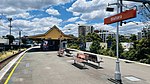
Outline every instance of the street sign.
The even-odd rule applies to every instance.
[[[136,9],[130,9],[132,10],[127,10],[118,14],[117,14],[113,16],[108,17],[104,19],[104,24],[109,24],[121,21],[125,20],[136,17]]]

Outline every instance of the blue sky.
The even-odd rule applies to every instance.
[[[111,32],[115,32],[116,30],[115,24],[109,25],[104,25],[103,20],[104,18],[115,14],[116,11],[109,13],[111,12],[106,12],[106,8],[108,3],[113,3],[117,1],[115,0],[1,0],[0,7],[0,19],[1,17],[0,24],[0,36],[3,36],[9,34],[9,29],[8,27],[9,23],[7,19],[8,18],[13,18],[12,25],[12,35],[16,36],[17,38],[18,34],[18,31],[21,30],[23,35],[34,35],[44,33],[50,28],[54,25],[55,25],[59,28],[66,34],[73,34],[78,37],[77,33],[78,31],[78,24],[83,25],[90,25],[94,26],[95,29],[105,29],[110,31]],[[137,15],[138,17],[130,20],[137,22],[140,25],[133,24],[135,23],[130,23],[126,24],[121,27],[120,28],[120,33],[123,34],[137,34],[145,25],[140,22],[140,17],[141,16]],[[136,6],[134,5],[138,6],[142,5],[140,3],[130,2],[124,1],[123,3],[129,7]],[[114,7],[116,6],[111,6]],[[70,29],[72,30],[67,30]]]

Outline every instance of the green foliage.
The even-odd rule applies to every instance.
[[[76,44],[68,44],[68,47],[74,49],[79,49],[79,46]]]
[[[9,39],[9,44],[13,43],[13,39],[14,41],[15,39],[13,35],[6,35],[6,38]]]
[[[85,43],[86,42],[86,38],[82,35],[79,35],[78,39],[76,40],[80,43]]]
[[[131,42],[135,42],[137,40],[137,36],[135,34],[131,34],[130,40]]]
[[[114,38],[109,35],[108,37],[107,35],[107,41],[115,41],[115,38]]]
[[[108,55],[110,56],[114,56],[112,57],[116,56],[114,51],[110,49],[108,51]]]
[[[68,44],[67,47],[75,49],[79,49],[79,46],[81,39],[82,38],[78,38],[72,35],[69,35],[73,38],[70,40],[68,40]],[[82,37],[84,36],[79,36]],[[83,42],[83,41],[82,40],[82,42]]]
[[[90,51],[94,53],[98,53],[100,48],[102,48],[100,46],[100,42],[102,42],[102,40],[98,34],[94,33],[88,33],[86,36],[86,41],[88,42],[92,42],[91,46],[90,47]]]
[[[95,41],[102,42],[102,39],[98,34],[94,33],[88,33],[86,36],[86,40],[87,42],[91,42]]]
[[[135,42],[134,46],[137,46],[132,49],[129,49],[131,50],[127,52],[123,52],[121,55],[121,58],[129,59],[130,60],[139,61],[145,63],[149,63],[150,65],[150,39],[146,39],[144,38],[139,41],[135,41],[134,44]]]
[[[93,42],[90,47],[90,51],[93,53],[98,53],[98,50],[101,48],[100,45],[99,41],[93,41]]]
[[[27,44],[28,39],[26,37],[22,37],[21,39],[23,44]]]
[[[114,53],[115,54],[111,56],[116,56],[116,49],[117,51],[116,47],[116,43],[115,40],[112,44],[111,48],[109,49],[112,50]],[[118,45],[119,51],[119,55],[123,52],[123,48],[121,44],[119,42],[119,47]]]
[[[108,55],[107,52],[108,52],[107,49],[99,49],[98,52],[98,54],[107,55]]]
[[[109,49],[100,49],[99,51],[98,49],[98,54],[106,55],[111,56],[115,57],[113,56],[115,56],[115,52],[113,50]]]
[[[129,42],[129,38],[128,40],[125,36],[121,35],[119,37],[119,41],[122,42]]]
[[[120,58],[129,59],[127,60],[132,60],[136,61],[138,59],[135,58],[136,54],[134,54],[138,52],[134,49],[131,49],[133,50],[123,52],[120,57]]]
[[[139,41],[136,39],[136,35],[132,34],[134,35],[131,35],[130,40],[121,35],[120,37],[119,35],[119,40],[120,42],[118,43],[123,42],[133,42],[134,44],[133,43],[133,48],[132,48],[128,51],[123,51],[122,45],[120,43],[119,46],[119,57],[121,58],[130,60],[137,61],[150,64],[150,39],[148,38],[144,38]],[[82,36],[77,37],[79,38],[75,38],[72,40],[68,41],[68,47],[78,49],[80,48],[80,44],[83,43],[88,42],[92,42],[91,46],[90,47],[90,51],[94,53],[102,54],[103,55],[116,56],[116,42],[115,38],[113,38],[110,36],[107,37],[107,43],[109,44],[109,48],[107,49],[102,49],[100,46],[100,42],[102,42],[102,40],[99,36],[98,34],[94,33],[88,33],[86,37]]]

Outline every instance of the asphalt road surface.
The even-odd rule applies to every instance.
[[[101,68],[97,69],[97,64],[93,63],[87,63],[84,69],[82,63],[77,64],[73,64],[73,59],[74,58],[65,56],[66,57],[61,57],[57,56],[57,52],[55,51],[49,51],[45,52],[39,51],[31,51],[26,53],[21,61],[17,67],[14,72],[12,70],[12,76],[7,78],[8,82],[8,84],[112,84],[114,83],[108,80],[110,78],[114,78],[115,63],[115,59],[110,58],[101,56],[103,57],[103,59],[104,63],[101,64]],[[122,60],[120,64],[121,68],[122,82],[124,84],[150,84],[150,66],[143,65],[135,63],[127,63],[123,61]]]

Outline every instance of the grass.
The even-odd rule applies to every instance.
[[[10,50],[6,51],[0,52],[0,61],[8,57],[13,55],[14,54],[18,53],[20,51],[18,50]],[[26,49],[21,49],[21,51],[24,50]]]

